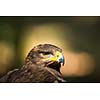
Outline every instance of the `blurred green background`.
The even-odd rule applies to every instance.
[[[2,17],[4,16],[0,17],[0,76],[2,76],[10,70],[14,69],[15,68],[19,68],[23,65],[25,57],[27,56],[27,54],[34,45],[45,43],[51,43],[56,45],[62,48],[65,56],[65,61],[66,59],[65,65],[61,70],[65,78],[68,82],[100,82],[100,60],[99,62],[100,56],[100,32],[100,17],[73,17],[23,17]]]

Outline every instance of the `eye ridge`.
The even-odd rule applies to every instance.
[[[39,52],[44,55],[48,55],[52,53],[49,52]]]

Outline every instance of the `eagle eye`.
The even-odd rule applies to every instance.
[[[47,55],[52,54],[49,52],[40,52],[40,54]]]

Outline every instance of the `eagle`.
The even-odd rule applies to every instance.
[[[65,65],[64,64],[64,57],[62,53],[62,49],[61,49],[58,47],[54,45],[50,44],[40,44],[36,46],[31,49],[31,51],[30,51],[25,59],[23,66],[21,68],[12,70],[13,71],[10,71],[1,78],[0,77],[0,82],[3,83],[61,83],[66,82],[63,77],[60,71],[61,66]]]

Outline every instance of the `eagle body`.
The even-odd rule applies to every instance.
[[[63,59],[61,59],[60,57],[57,58],[58,54],[59,55],[62,53],[58,53],[58,51],[61,52],[63,51],[59,48],[53,45],[49,44],[42,44],[40,45],[39,45],[33,48],[29,53],[26,58],[23,66],[19,69],[15,69],[9,72],[0,79],[0,82],[7,83],[50,83],[61,82],[65,82],[65,80],[64,80],[60,71],[61,64]],[[57,61],[58,59],[59,58],[59,61]],[[57,55],[57,56],[56,56],[54,55]]]

